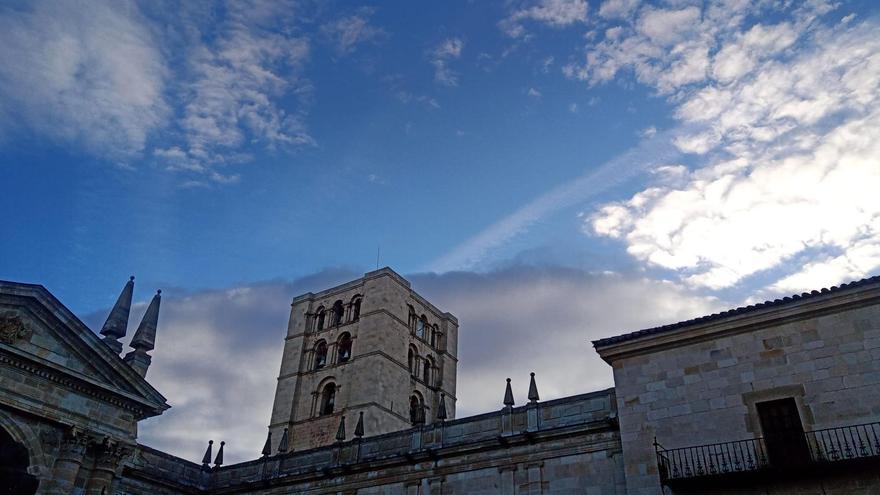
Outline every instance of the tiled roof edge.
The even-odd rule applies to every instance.
[[[733,316],[737,316],[769,308],[785,306],[799,301],[829,294],[843,292],[868,285],[880,283],[880,275],[869,278],[811,291],[763,302],[715,313],[684,321],[636,331],[616,336],[591,341],[595,348],[619,343],[657,334],[701,324],[722,320]]]

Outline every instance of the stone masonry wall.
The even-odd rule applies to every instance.
[[[762,435],[754,404],[761,401],[790,397],[796,400],[805,431],[880,421],[880,305],[875,291],[839,298],[831,296],[787,305],[783,310],[773,310],[724,322],[642,339],[619,347],[627,347],[622,357],[613,357],[615,350],[599,350],[612,356],[628,491],[632,495],[661,493],[653,442],[655,437],[666,449],[754,438]],[[824,481],[825,493],[878,493],[880,485],[864,481],[862,489],[834,489],[842,481]],[[771,493],[815,493],[796,487],[776,486]],[[640,353],[637,346],[648,346],[650,341],[659,346]],[[736,493],[752,493],[745,488]]]

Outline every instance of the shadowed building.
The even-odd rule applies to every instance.
[[[454,420],[458,321],[415,294],[405,280],[386,267],[344,285],[294,298],[273,410],[264,449],[247,462],[224,466],[224,444],[209,444],[199,464],[136,443],[137,422],[168,409],[164,399],[145,380],[157,334],[160,294],[153,299],[124,356],[119,342],[126,334],[134,280],[128,281],[101,331],[103,341],[40,286],[0,281],[0,489],[0,493],[90,494],[459,494],[878,493],[880,488],[880,277],[593,342],[599,355],[613,367],[616,388],[541,402],[536,377],[532,373],[527,400],[520,406],[509,384],[497,390],[500,410]]]

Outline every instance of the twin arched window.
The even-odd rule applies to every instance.
[[[360,295],[356,295],[352,300],[351,304],[352,308],[351,317],[351,321],[354,322],[358,321],[360,316],[361,306],[362,299]]]
[[[417,371],[418,357],[418,352],[414,346],[410,346],[408,353],[408,368],[411,375],[415,375]]]
[[[321,400],[320,404],[319,415],[328,415],[333,414],[335,406],[336,385],[331,382],[325,386],[321,394]]]
[[[432,385],[431,380],[431,370],[433,367],[433,361],[430,356],[426,356],[424,360],[422,378],[426,385],[430,386]]]
[[[338,354],[337,362],[344,363],[348,361],[351,357],[352,341],[351,336],[348,332],[344,332],[339,338],[337,344],[337,356]]]
[[[415,335],[419,338],[424,340],[426,329],[428,325],[426,316],[422,315],[416,322],[416,326]]]
[[[334,304],[332,308],[332,313],[331,326],[336,326],[340,325],[343,321],[344,315],[344,306],[341,300],[337,300]]]
[[[324,307],[320,306],[316,311],[315,315],[316,321],[315,326],[316,330],[322,330],[325,324],[326,312]]]
[[[326,366],[327,362],[328,347],[326,341],[320,340],[315,346],[314,370],[320,369]]]
[[[326,327],[333,327],[341,325],[345,322],[346,305],[341,300],[337,300],[328,311],[324,306],[319,306],[314,314],[314,329],[318,331],[322,330]],[[362,296],[359,294],[353,297],[349,304],[351,308],[349,323],[359,321],[362,302]],[[329,311],[329,321],[327,320],[328,316]]]
[[[424,402],[421,396],[418,392],[414,392],[410,399],[410,420],[413,425],[425,424],[425,411]]]

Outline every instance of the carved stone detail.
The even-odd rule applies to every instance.
[[[27,327],[20,316],[16,312],[8,311],[0,315],[0,342],[7,344],[13,344],[18,340],[27,337],[29,332]]]

